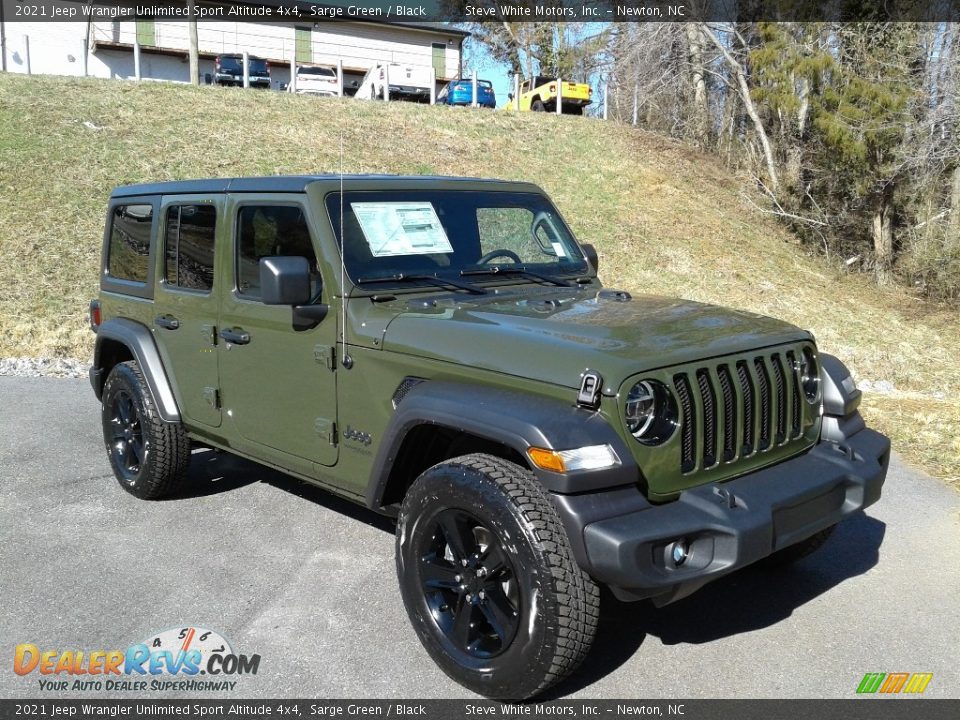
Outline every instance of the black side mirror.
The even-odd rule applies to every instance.
[[[598,270],[598,254],[594,244],[581,244],[581,247],[586,258],[596,273]]]
[[[275,256],[261,258],[259,263],[261,294],[263,304],[295,306],[307,304],[311,301],[309,261],[305,257],[295,256]]]
[[[513,93],[508,93],[508,98],[509,100],[513,100],[514,96]]]
[[[293,325],[295,330],[308,330],[315,326],[325,318],[329,311],[329,305],[312,302],[321,293],[319,284],[315,289],[311,287],[310,262],[303,256],[273,256],[261,258],[259,263],[261,300],[265,305],[281,305],[292,306],[293,314]]]

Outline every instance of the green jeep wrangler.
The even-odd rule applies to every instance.
[[[600,583],[622,600],[652,599],[658,605],[680,599],[709,581],[764,558],[791,561],[819,548],[837,522],[878,500],[888,466],[890,442],[864,425],[854,382],[842,362],[818,351],[812,334],[774,319],[693,302],[605,289],[597,278],[597,254],[591,245],[580,245],[545,193],[532,183],[469,179],[379,176],[311,176],[197,180],[120,187],[110,197],[103,244],[100,297],[91,303],[91,323],[97,334],[91,383],[102,404],[102,427],[109,460],[122,488],[148,500],[188,492],[191,445],[218,448],[281,470],[397,519],[396,562],[400,591],[413,626],[428,653],[450,677],[484,696],[517,699],[532,697],[571,673],[586,656],[597,628]]]

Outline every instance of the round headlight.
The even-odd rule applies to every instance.
[[[665,385],[653,380],[642,380],[633,385],[627,395],[624,412],[626,425],[630,433],[642,443],[654,445],[664,442],[672,435],[677,426],[677,409],[672,393]]]
[[[810,348],[803,348],[802,359],[800,369],[800,380],[803,391],[808,401],[813,402],[817,400],[819,396],[820,382],[820,376],[818,364],[813,352]]]

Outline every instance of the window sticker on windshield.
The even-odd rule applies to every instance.
[[[452,253],[453,249],[431,202],[353,202],[351,206],[360,225],[373,257],[412,255],[442,253]]]

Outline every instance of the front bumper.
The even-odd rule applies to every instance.
[[[865,428],[839,442],[822,442],[805,454],[727,482],[706,484],[684,491],[677,500],[659,506],[628,496],[625,488],[576,496],[553,496],[572,541],[578,561],[591,576],[608,585],[620,599],[653,598],[659,605],[684,597],[711,580],[759,560],[776,551],[803,540],[877,501],[888,469],[890,442],[885,436]],[[668,555],[671,543],[683,539],[690,550],[686,561],[676,568]]]
[[[239,86],[243,86],[243,76],[226,73],[216,73],[214,78],[216,83],[221,84],[226,84]],[[270,77],[256,76],[249,76],[249,82],[251,86],[264,87],[269,87],[271,83]]]

